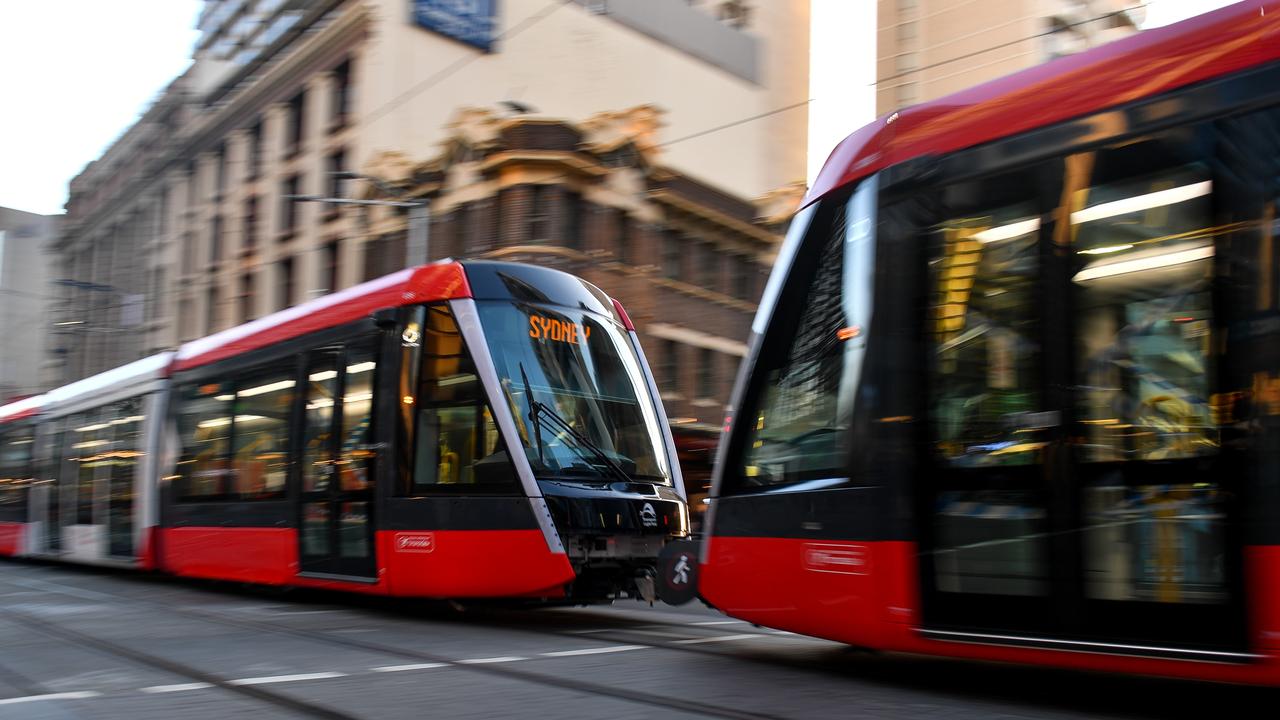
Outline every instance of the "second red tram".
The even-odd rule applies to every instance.
[[[984,659],[1243,682],[1280,683],[1280,77],[1280,2],[1248,2],[1048,64],[880,119],[839,145],[795,219],[763,298],[734,396],[731,427],[720,446],[701,566],[700,595],[719,610],[753,622],[866,647]]]
[[[500,262],[445,262],[402,271],[301,305],[0,409],[0,553],[152,569],[183,576],[440,598],[522,597],[584,601],[651,594],[653,565],[666,542],[688,536],[688,514],[671,436],[638,340],[622,307],[597,288],[561,271]]]

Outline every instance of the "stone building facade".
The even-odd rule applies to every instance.
[[[35,394],[42,389],[41,368],[46,359],[48,332],[46,318],[51,307],[49,282],[54,264],[53,243],[59,218],[0,207],[0,404],[27,395]]]
[[[72,181],[65,224],[57,242],[57,322],[70,329],[51,351],[54,384],[69,382],[405,266],[407,213],[396,209],[297,201],[297,196],[388,198],[369,181],[342,180],[334,173],[356,171],[432,204],[432,255],[522,257],[578,272],[628,303],[678,427],[693,434],[717,431],[763,278],[805,173],[808,79],[808,0],[755,4],[658,0],[502,0],[481,48],[472,32],[431,18],[469,5],[429,0],[207,0],[193,65],[103,154]]]

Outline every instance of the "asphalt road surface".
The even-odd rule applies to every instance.
[[[1209,718],[1272,715],[1280,693],[1267,689],[1137,678],[855,651],[837,644],[749,625],[695,604],[673,609],[626,601],[610,606],[528,609],[362,598],[329,593],[273,591],[49,564],[4,561],[0,563],[0,716],[3,720],[90,718],[197,720],[208,718],[637,718]]]

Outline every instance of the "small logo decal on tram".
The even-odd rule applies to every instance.
[[[411,324],[406,327],[402,334],[402,347],[418,347],[421,337],[420,330],[416,324]]]
[[[870,558],[867,546],[863,545],[816,543],[805,543],[804,564],[806,569],[810,571],[854,575],[865,575],[870,573]]]
[[[434,533],[397,533],[394,538],[396,551],[408,553],[430,553],[434,551]]]
[[[658,523],[657,513],[652,504],[645,502],[641,510],[640,515],[643,527],[656,527]]]

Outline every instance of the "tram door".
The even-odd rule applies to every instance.
[[[1244,638],[1239,546],[1232,533],[1237,461],[1221,438],[1214,398],[1222,396],[1221,354],[1214,351],[1215,327],[1223,327],[1213,301],[1215,235],[1213,180],[1194,127],[1115,147],[1076,155],[1008,176],[972,181],[942,191],[949,216],[932,228],[928,343],[931,476],[921,504],[926,623],[944,628],[1195,649],[1237,649]]]
[[[377,345],[371,341],[313,351],[308,358],[302,445],[299,537],[300,565],[304,573],[364,578],[376,577],[373,513],[374,503],[374,473],[377,455],[372,426],[375,415],[377,367]]]

